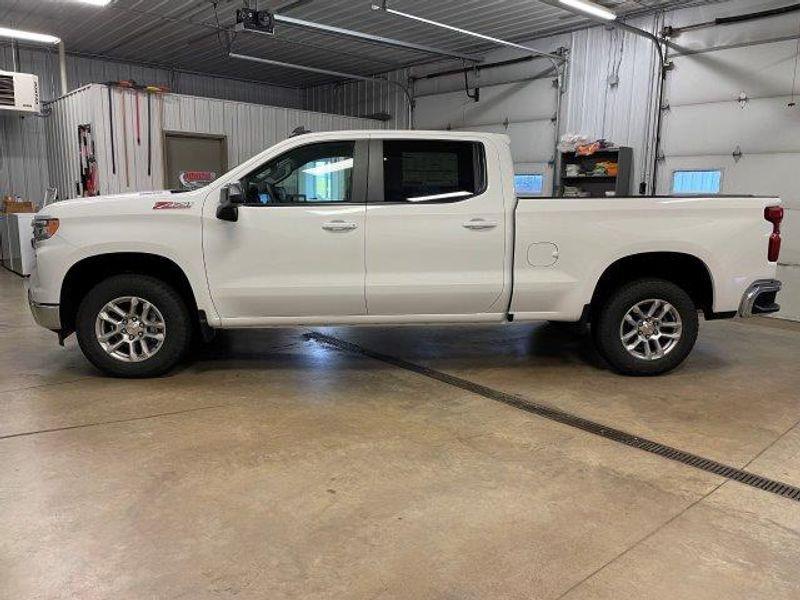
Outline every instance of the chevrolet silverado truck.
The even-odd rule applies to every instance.
[[[507,136],[477,132],[354,131],[303,134],[286,140],[253,157],[205,187],[196,190],[148,192],[69,200],[47,206],[34,219],[36,266],[29,283],[29,302],[36,321],[63,339],[74,332],[86,358],[105,373],[126,378],[163,375],[181,360],[195,335],[209,336],[217,329],[287,326],[429,324],[514,324],[540,320],[589,323],[599,352],[616,372],[634,375],[656,375],[678,367],[695,345],[700,312],[707,320],[777,312],[776,295],[782,285],[775,279],[783,212],[778,199],[763,197],[686,197],[520,198],[515,194],[512,156]]]

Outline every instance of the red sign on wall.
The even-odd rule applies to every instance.
[[[205,171],[200,170],[196,171],[183,171],[179,173],[179,180],[184,187],[190,189],[195,189],[209,184],[217,178],[217,174],[212,171]]]

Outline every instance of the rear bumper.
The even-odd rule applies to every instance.
[[[743,296],[740,304],[738,313],[740,317],[748,317],[761,314],[767,314],[774,313],[780,310],[780,306],[775,301],[777,293],[781,290],[782,284],[780,281],[773,279],[764,279],[762,280],[757,280],[748,287]]]
[[[56,304],[42,304],[33,301],[30,292],[28,294],[28,300],[31,312],[37,324],[52,331],[61,331],[60,314],[60,307]]]

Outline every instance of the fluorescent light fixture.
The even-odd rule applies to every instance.
[[[106,6],[110,4],[111,0],[77,0],[80,2],[93,5],[96,6]]]
[[[3,27],[0,27],[0,38],[4,38],[15,39],[48,44],[57,44],[61,41],[58,37],[50,35],[24,31],[20,30]]]
[[[606,20],[615,20],[617,15],[613,12],[595,3],[585,0],[559,0],[559,2],[575,9]]]
[[[303,173],[315,176],[319,176],[352,168],[354,164],[352,157],[341,161],[328,163],[320,166],[312,167],[307,169],[303,169]]]
[[[410,197],[406,199],[409,202],[420,202],[453,198],[469,196],[473,193],[466,191],[457,191],[455,192],[445,193],[433,195],[424,196]]]

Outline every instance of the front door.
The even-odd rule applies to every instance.
[[[210,290],[216,308],[223,319],[241,319],[244,325],[269,317],[312,317],[365,315],[366,311],[364,291],[365,265],[365,208],[367,141],[352,140],[309,144],[296,147],[269,161],[241,179],[246,202],[238,208],[238,222],[221,221],[215,217],[217,200],[209,197],[204,206],[204,253]]]
[[[222,135],[199,134],[182,132],[164,132],[164,139],[164,180],[165,189],[177,190],[182,189],[191,189],[200,185],[209,183],[227,171],[227,147],[226,137]]]
[[[496,172],[487,175],[486,147],[480,142],[463,140],[374,140],[371,147],[366,247],[367,251],[366,289],[369,315],[475,315],[504,312],[506,306],[497,306],[503,294],[506,229],[503,192]],[[498,159],[493,155],[490,164],[496,164]]]

